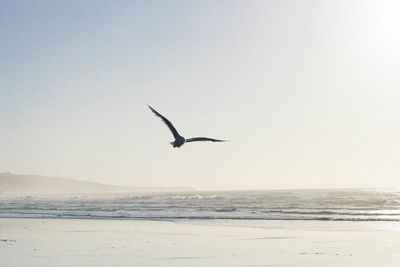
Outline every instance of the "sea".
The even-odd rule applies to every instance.
[[[225,219],[238,220],[307,220],[330,221],[400,221],[400,188],[390,188],[388,189],[345,189],[323,190],[277,190],[255,191],[201,191],[166,193],[119,193],[85,194],[24,194],[18,195],[0,194],[0,218],[49,218],[82,219],[110,219],[133,220],[143,219],[150,220],[221,220]]]

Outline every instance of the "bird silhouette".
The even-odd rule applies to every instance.
[[[183,136],[179,135],[178,131],[175,128],[170,121],[155,110],[149,105],[148,106],[154,114],[160,118],[167,126],[173,135],[175,139],[173,142],[170,142],[171,146],[179,148],[184,144],[188,142],[204,141],[219,142],[226,142],[226,140],[222,140],[205,137],[196,137],[185,139]]]

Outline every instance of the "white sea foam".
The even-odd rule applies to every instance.
[[[163,220],[192,219],[225,219],[270,220],[332,220],[355,221],[400,221],[400,191],[396,189],[367,189],[362,190],[297,190],[211,192],[172,193],[164,194],[131,194],[127,193],[113,194],[76,194],[30,195],[0,195],[0,217],[52,218],[135,219],[159,219]]]

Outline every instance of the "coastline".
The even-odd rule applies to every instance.
[[[166,221],[134,220],[39,219],[0,218],[0,255],[3,266],[89,266],[232,266],[360,266],[396,266],[400,260],[400,222],[355,222],[247,220],[188,220]]]

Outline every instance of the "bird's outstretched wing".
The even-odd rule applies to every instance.
[[[155,110],[149,105],[148,106],[155,115],[161,118],[163,122],[167,125],[169,129],[172,133],[175,139],[180,136],[177,131],[169,120],[167,119]]]
[[[186,142],[204,141],[220,142],[226,142],[226,140],[221,140],[215,139],[204,137],[196,137],[192,138],[186,139]]]

